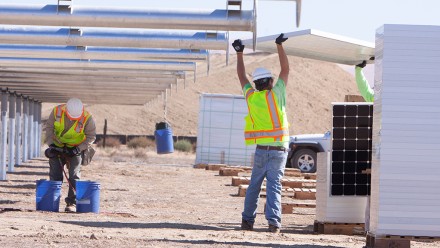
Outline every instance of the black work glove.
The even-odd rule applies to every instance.
[[[53,158],[57,156],[62,152],[63,148],[58,147],[54,144],[50,144],[48,148],[45,151],[45,156],[48,158]]]
[[[79,155],[81,151],[80,150],[78,147],[73,147],[71,148],[67,148],[67,152],[68,156],[72,157],[77,156]]]
[[[288,39],[287,36],[285,39],[284,37],[284,33],[282,33],[276,38],[275,43],[279,45],[280,45]]]
[[[242,53],[245,47],[242,43],[243,42],[239,39],[236,39],[232,44],[232,45],[234,49],[237,53]]]
[[[362,63],[356,65],[356,67],[364,68],[365,67],[367,63],[365,59]]]

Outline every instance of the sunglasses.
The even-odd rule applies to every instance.
[[[271,79],[273,79],[269,77],[267,78],[263,78],[253,81],[255,84],[264,84],[270,82]]]

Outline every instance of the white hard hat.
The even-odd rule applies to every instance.
[[[70,98],[66,104],[67,112],[67,113],[69,117],[75,119],[81,117],[81,116],[83,113],[83,105],[80,99],[76,98],[71,98],[71,100]]]
[[[255,81],[259,79],[266,78],[272,78],[272,73],[270,71],[265,68],[260,67],[255,69],[252,75],[253,81]]]

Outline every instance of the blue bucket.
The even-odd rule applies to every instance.
[[[36,181],[36,210],[44,211],[59,212],[59,206],[61,194],[61,189],[62,181],[50,181],[42,179]]]
[[[100,184],[96,182],[88,181],[76,181],[76,201],[77,211],[82,213],[89,212],[99,213],[100,191]]]
[[[157,151],[158,154],[163,154],[172,153],[174,152],[173,139],[172,130],[169,128],[165,128],[167,129],[163,129],[157,130],[155,132],[155,139]]]

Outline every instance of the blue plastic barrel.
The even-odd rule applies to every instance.
[[[36,181],[36,210],[44,211],[59,212],[59,206],[61,194],[61,189],[62,181],[50,181],[42,179]]]
[[[88,181],[76,181],[76,202],[77,212],[83,213],[88,212],[99,213],[100,193],[100,184],[96,182]]]
[[[168,124],[169,123],[162,122],[156,124],[155,139],[157,151],[158,154],[162,154],[173,153],[174,151],[174,146],[172,130]]]

